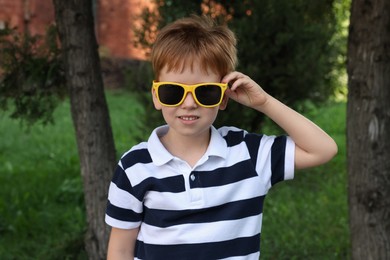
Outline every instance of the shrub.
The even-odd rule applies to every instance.
[[[52,114],[59,102],[65,95],[66,91],[64,83],[65,81],[60,59],[60,51],[57,44],[57,35],[55,27],[49,27],[46,35],[42,36],[38,35],[32,36],[26,32],[24,33],[19,33],[16,28],[9,28],[8,26],[0,31],[0,110],[8,110],[12,109],[11,117],[20,119],[27,122],[30,125],[38,121],[45,123],[53,122],[53,118]],[[12,107],[9,103],[13,103]]]

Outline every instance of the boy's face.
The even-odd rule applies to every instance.
[[[176,106],[170,107],[162,105],[158,100],[154,89],[152,90],[153,100],[155,108],[162,111],[163,116],[166,122],[170,127],[170,131],[176,134],[188,136],[191,135],[195,136],[203,134],[208,134],[210,127],[215,120],[219,109],[224,110],[227,105],[228,98],[225,95],[222,102],[219,106],[208,108],[203,107],[197,104],[191,93],[187,94],[182,104]],[[159,73],[159,82],[175,82],[190,85],[202,83],[220,83],[221,76],[209,70],[208,73],[202,71],[196,62],[191,70],[191,66],[186,66],[183,71],[167,71],[166,67]]]

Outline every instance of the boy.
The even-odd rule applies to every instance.
[[[123,155],[115,172],[109,191],[106,221],[112,228],[108,251],[108,259],[258,259],[260,255],[260,240],[263,200],[268,191],[275,183],[292,178],[294,170],[320,165],[330,160],[337,152],[337,146],[331,137],[310,121],[270,96],[255,82],[247,76],[234,70],[237,62],[235,36],[227,27],[214,25],[207,17],[193,17],[181,19],[167,26],[159,33],[152,50],[151,60],[155,74],[152,90],[153,103],[156,109],[161,111],[167,124],[154,130],[147,142],[140,143]],[[223,127],[217,130],[212,125],[219,110],[225,109],[229,98],[268,116],[287,132],[288,136],[277,137],[254,134],[233,127]]]

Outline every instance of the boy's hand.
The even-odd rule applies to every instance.
[[[227,89],[225,93],[228,97],[246,106],[259,110],[261,110],[261,108],[267,101],[268,95],[258,84],[245,74],[235,71],[226,75],[221,81],[225,83],[229,83],[230,88]]]
[[[283,129],[292,138],[295,143],[295,165],[296,169],[301,169],[316,166],[324,163],[330,160],[337,152],[337,145],[332,138],[312,122],[292,109],[288,107],[276,99],[269,95],[255,82],[247,76],[239,72],[232,72],[225,76],[221,81],[227,83],[232,87],[225,92],[228,97],[242,104],[257,110],[263,113],[271,119]]]

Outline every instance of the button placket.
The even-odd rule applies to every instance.
[[[190,182],[190,190],[191,202],[193,203],[198,202],[202,202],[203,200],[203,191],[199,184],[200,180],[200,176],[194,173],[191,173],[189,178]]]
[[[200,181],[199,177],[196,173],[192,172],[193,169],[187,164],[181,160],[179,158],[176,163],[177,168],[181,173],[186,181],[185,180],[185,184],[186,192],[187,192],[190,203],[194,206],[195,205],[201,204],[203,201],[203,191],[201,187],[200,188],[199,183],[195,183]]]
[[[185,183],[185,189],[187,193],[189,193],[191,189],[190,183],[188,180],[190,177],[191,173],[191,169],[185,162],[178,158],[176,158],[175,161],[175,166],[179,173],[184,177]]]

